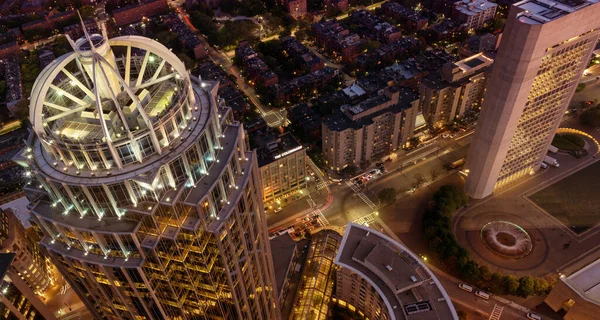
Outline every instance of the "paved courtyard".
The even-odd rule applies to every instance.
[[[472,200],[468,207],[458,212],[453,221],[453,227],[458,241],[470,251],[473,259],[490,266],[491,270],[521,276],[528,275],[537,276],[556,275],[558,270],[563,270],[582,257],[591,257],[599,255],[600,233],[598,227],[593,227],[598,222],[590,208],[600,205],[600,200],[594,200],[593,192],[600,186],[600,182],[593,181],[600,172],[600,165],[592,155],[596,150],[590,150],[590,155],[577,159],[567,154],[558,154],[554,156],[561,165],[559,169],[553,167],[543,170],[504,190],[500,190],[490,197],[480,200]],[[509,221],[522,227],[529,235],[533,243],[533,249],[529,255],[520,259],[513,259],[501,257],[493,253],[481,242],[480,230],[486,223],[498,220]],[[568,226],[586,224],[587,232],[577,234]]]
[[[564,179],[529,196],[529,199],[544,210],[552,215],[575,233],[580,234],[597,225],[600,221],[600,197],[598,197],[598,190],[600,190],[600,161],[589,166]]]

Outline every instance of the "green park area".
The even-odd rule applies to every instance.
[[[597,191],[600,186],[600,162],[597,162],[554,184],[530,196],[529,199],[556,218],[571,230],[577,233],[581,233],[595,226],[600,220],[600,211],[596,208],[600,208],[600,197],[597,196]]]
[[[578,135],[572,134],[556,134],[553,139],[552,145],[560,149],[565,151],[569,151],[578,150],[584,147],[585,143],[584,139]]]

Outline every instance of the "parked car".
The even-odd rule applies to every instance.
[[[483,291],[479,290],[477,290],[476,292],[475,290],[475,295],[486,300],[488,300],[490,297],[491,296],[487,293]]]
[[[527,318],[533,320],[542,320],[542,317],[534,313],[527,313]]]
[[[461,283],[457,286],[459,286],[459,288],[468,292],[472,292],[473,291],[473,287],[469,285],[464,283]]]

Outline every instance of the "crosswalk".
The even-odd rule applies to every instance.
[[[502,307],[497,304],[495,304],[494,309],[493,309],[491,314],[490,315],[489,320],[500,320],[500,317],[502,313],[504,307]]]
[[[313,211],[313,214],[318,214],[318,218],[317,219],[322,226],[326,226],[330,225],[329,221],[327,220],[321,211],[322,210],[316,209],[317,210]]]
[[[351,222],[361,225],[368,226],[373,224],[376,220],[376,215],[375,213],[371,213],[371,214],[366,215]]]
[[[306,199],[306,200],[311,208],[312,208],[316,207],[316,203],[315,202],[310,195],[310,193],[307,198]]]
[[[324,181],[320,181],[317,185],[317,190],[320,190],[326,188],[327,186],[332,184],[332,182],[328,180]]]
[[[369,206],[371,210],[376,210],[377,206],[364,194],[356,184],[350,181],[346,181],[346,183],[352,190],[356,194]]]

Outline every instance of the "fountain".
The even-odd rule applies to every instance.
[[[488,249],[496,254],[506,258],[519,259],[528,255],[533,250],[533,243],[528,233],[521,227],[513,223],[505,221],[492,221],[483,226],[480,233],[481,239]]]

